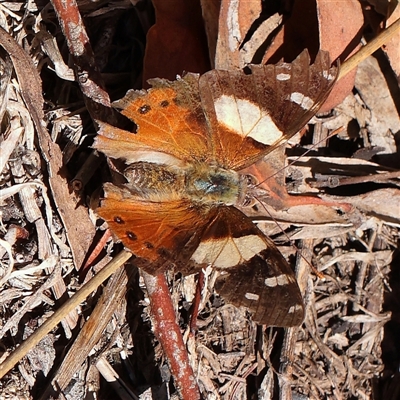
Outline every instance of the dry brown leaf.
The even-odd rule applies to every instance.
[[[148,88],[147,79],[157,77],[172,80],[176,79],[176,75],[181,75],[185,72],[192,72],[205,73],[209,68],[209,64],[207,44],[203,23],[200,4],[200,0],[171,0],[166,2],[165,0],[153,1],[156,13],[156,24],[151,27],[148,32],[146,49],[144,61],[143,80],[143,86]]]
[[[200,0],[207,39],[210,64],[211,68],[215,68],[215,61],[216,49],[218,37],[218,27],[220,10],[221,4],[221,0]]]
[[[283,58],[286,61],[292,61],[305,48],[307,48],[312,58],[316,55],[319,49],[325,50],[329,52],[329,48],[321,48],[319,41],[318,20],[316,2],[313,0],[300,1],[293,1],[293,5],[284,22],[282,28],[277,34],[263,56],[262,63],[274,63]]]
[[[400,119],[396,105],[391,92],[386,83],[386,79],[380,68],[377,60],[373,57],[369,57],[359,65],[355,83],[357,91],[370,112],[366,119],[366,125],[368,129],[369,139],[371,147],[381,147],[380,156],[380,160],[385,161],[385,165],[398,166],[398,157],[395,153],[397,148],[395,136],[400,130]]]
[[[329,1],[319,0],[317,3],[317,8],[320,37],[320,45],[321,49],[329,51],[332,60],[339,58],[343,62],[359,49],[364,21],[363,15],[360,3],[356,0],[336,1]],[[328,98],[320,110],[321,113],[330,110],[342,102],[348,94],[350,94],[354,85],[356,68],[337,82]]]
[[[387,188],[388,189],[381,189],[366,193],[361,195],[348,197],[346,199],[347,201],[355,206],[359,209],[367,214],[375,216],[384,221],[391,223],[400,224],[400,190]]]
[[[240,49],[244,42],[246,36],[252,25],[259,16],[261,12],[261,2],[257,0],[241,1],[231,0],[222,0],[219,18],[219,26],[217,46],[215,58],[215,67],[218,69],[235,69],[244,67],[246,63],[243,53]],[[251,60],[247,60],[249,63]]]
[[[60,388],[64,390],[71,380],[75,372],[83,363],[97,342],[101,341],[102,334],[112,315],[116,310],[115,304],[121,304],[128,283],[128,279],[127,275],[123,269],[119,269],[111,278],[104,289],[104,293],[97,303],[91,315],[91,319],[84,324],[72,346],[64,357],[62,362],[47,389],[46,388],[48,397],[52,391]],[[132,267],[131,272],[136,271]]]
[[[383,48],[383,50],[386,54],[393,70],[396,74],[399,80],[400,76],[400,48],[399,50],[400,42],[400,30]],[[399,3],[394,11],[387,20],[386,26],[390,26],[394,22],[400,18],[400,7]]]

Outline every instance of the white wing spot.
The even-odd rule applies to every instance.
[[[285,81],[290,79],[291,75],[289,74],[281,73],[276,75],[277,80],[281,81]]]
[[[336,77],[329,72],[330,71],[324,70],[322,74],[324,78],[325,78],[330,81],[331,81]]]
[[[266,278],[264,282],[266,286],[270,287],[283,286],[289,284],[289,282],[288,275],[284,274],[278,275],[280,276]]]
[[[246,298],[250,300],[258,301],[259,299],[259,295],[252,293],[247,292],[245,295]]]
[[[292,306],[290,307],[288,311],[288,313],[292,314],[293,313],[298,312],[296,311],[301,311],[302,307],[301,306],[297,304],[298,305]]]
[[[298,92],[293,92],[292,94],[291,92],[290,99],[291,101],[297,104],[301,107],[306,110],[310,109],[314,104],[314,101],[310,98]]]
[[[285,285],[289,284],[289,282],[288,275],[284,274],[280,275],[277,278],[278,285]]]
[[[236,99],[230,96],[223,95],[215,101],[215,109],[218,121],[242,137],[250,137],[255,140],[266,145],[270,145],[283,136],[283,133],[275,124],[268,113],[257,105],[245,99]]]
[[[266,278],[264,282],[266,286],[270,287],[274,287],[278,285],[276,277],[272,277],[270,278]]]
[[[133,152],[127,152],[120,158],[125,158],[128,164],[130,164],[142,161],[146,161],[157,164],[164,164],[173,166],[180,165],[184,166],[184,163],[180,160],[175,157],[165,153],[156,151],[148,150],[140,150]]]

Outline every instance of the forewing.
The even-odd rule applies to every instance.
[[[138,126],[135,133],[119,129],[105,123],[99,122],[100,128],[94,144],[95,148],[110,157],[123,159],[128,163],[142,161],[163,163],[177,165],[177,160],[190,161],[205,161],[209,155],[208,129],[200,101],[198,83],[199,76],[195,74],[188,74],[184,77],[172,82],[162,79],[154,79],[149,82],[154,86],[147,91],[143,90],[139,91],[130,90],[124,98],[112,104],[121,110],[121,113],[133,121]]]
[[[242,213],[234,207],[221,207],[210,212],[210,223],[201,235],[201,241],[191,257],[191,261],[201,265],[211,265],[220,272],[215,285],[215,289],[226,301],[238,307],[242,306],[248,308],[257,323],[269,326],[281,326],[285,327],[298,325],[303,321],[304,311],[302,297],[293,272],[273,242],[268,238]]]
[[[195,273],[200,266],[189,262],[190,256],[198,245],[200,240],[199,229],[204,226],[204,213],[201,208],[192,207],[186,200],[176,200],[160,202],[152,201],[135,196],[127,189],[108,183],[104,184],[105,198],[101,201],[101,205],[94,211],[107,222],[110,229],[121,242],[138,257],[137,265],[152,275],[173,267],[185,274]]]
[[[328,95],[336,78],[336,67],[331,67],[328,53],[320,51],[312,65],[306,49],[291,63],[280,62],[275,65],[249,65],[251,73],[247,75],[240,71],[212,70],[201,76],[199,81],[200,93],[204,111],[211,129],[211,138],[214,156],[217,162],[224,167],[237,170],[247,167],[286,141],[302,128],[312,117],[323,103]]]

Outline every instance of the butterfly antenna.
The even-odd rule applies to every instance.
[[[302,154],[291,161],[288,165],[281,168],[273,174],[271,175],[267,178],[260,182],[256,185],[254,186],[257,187],[261,185],[261,184],[265,182],[269,179],[275,176],[287,168],[293,165],[315,148],[321,143],[326,140],[331,138],[331,137],[335,136],[343,130],[344,130],[344,127],[340,127],[335,130],[326,137],[315,143],[308,149]]]
[[[198,277],[196,288],[195,296],[192,305],[190,321],[190,333],[195,334],[198,328],[197,327],[197,320],[200,306],[203,289],[205,286],[204,281],[205,283],[205,275],[203,270],[201,270]]]
[[[292,240],[277,220],[270,212],[265,205],[258,197],[254,196],[254,199],[258,201],[258,202],[264,209],[270,217],[275,223],[288,241],[291,242]],[[294,244],[292,244],[292,245],[298,253],[303,260],[307,263],[316,276],[320,279],[325,279],[323,274],[314,267],[304,256],[298,247]]]

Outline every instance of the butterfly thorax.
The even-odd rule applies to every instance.
[[[240,174],[235,171],[203,163],[192,165],[185,170],[185,193],[191,200],[207,204],[216,204],[233,205],[238,204],[245,195],[246,189],[246,181],[242,178]]]
[[[173,199],[185,198],[197,203],[204,205],[233,205],[241,203],[246,193],[246,179],[241,175],[235,171],[226,169],[216,166],[212,166],[206,163],[195,163],[182,167],[146,162],[139,162],[131,164],[124,172],[124,175],[128,181],[127,185],[131,191],[140,196],[153,201],[169,201]]]

